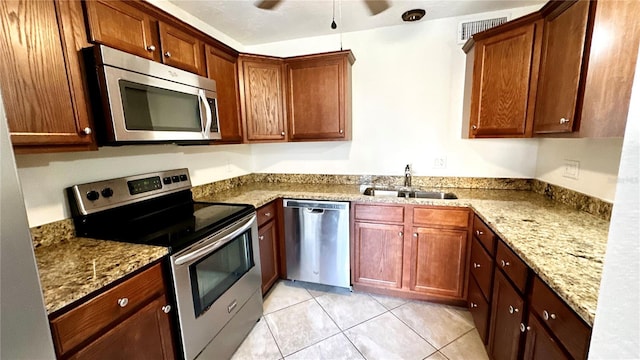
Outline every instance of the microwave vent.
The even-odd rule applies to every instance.
[[[476,33],[481,32],[499,25],[503,24],[509,20],[510,16],[509,15],[489,19],[475,20],[470,20],[464,21],[459,23],[458,28],[458,35],[457,39],[459,44],[465,43],[470,37]]]

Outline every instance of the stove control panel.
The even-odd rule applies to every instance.
[[[151,198],[192,188],[188,169],[184,168],[131,176],[83,184],[76,185],[67,189],[68,196],[72,208],[80,214],[85,215],[133,203]]]

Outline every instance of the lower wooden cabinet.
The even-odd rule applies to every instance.
[[[487,345],[489,326],[490,305],[484,297],[474,277],[469,279],[468,294],[468,307],[473,319],[480,337],[485,345]]]
[[[524,359],[529,360],[537,359],[542,360],[558,360],[569,359],[562,350],[561,348],[551,335],[537,319],[533,314],[529,314],[526,330],[526,338],[524,354]]]
[[[354,250],[353,277],[353,282],[357,283],[383,287],[400,289],[402,286],[402,277],[404,238],[403,232],[405,228],[401,225],[387,224],[380,224],[361,222],[355,222],[354,229],[353,246]]]
[[[262,294],[264,295],[273,285],[281,275],[281,254],[280,256],[281,247],[279,234],[280,222],[280,218],[278,215],[278,200],[275,200],[270,203],[263,206],[257,209],[258,226],[259,248],[262,277]]]
[[[524,299],[500,271],[496,271],[494,278],[493,297],[491,311],[492,316],[491,321],[489,339],[489,352],[492,359],[497,360],[507,360],[516,359],[520,348],[521,334],[520,326],[524,318]]]
[[[162,264],[158,263],[143,271],[138,273],[98,295],[59,315],[50,320],[53,338],[57,357],[61,359],[71,358],[76,359],[175,359],[174,338],[172,332],[172,323],[173,305],[167,300]]]

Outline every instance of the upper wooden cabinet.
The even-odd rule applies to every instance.
[[[218,108],[218,116],[221,134],[221,139],[213,143],[242,143],[242,138],[238,83],[238,78],[237,55],[232,55],[208,44],[205,48],[207,69],[207,76],[216,81],[216,85]]]
[[[0,1],[0,18],[3,26],[0,32],[0,52],[3,56],[0,66],[0,85],[12,142],[16,152],[21,153],[30,152],[87,150],[96,148],[89,112],[87,90],[84,82],[83,67],[79,52],[83,44],[84,25],[80,3],[69,1]]]
[[[157,61],[188,71],[205,76],[206,72],[203,52],[204,43],[193,34],[189,33],[187,28],[180,29],[160,21],[139,7],[144,6],[134,2],[98,0],[84,1],[86,10],[90,36],[91,41],[121,50],[129,53]]]
[[[285,82],[283,78],[283,61],[279,58],[245,54],[241,54],[238,60],[239,70],[239,82],[241,99],[242,121],[244,138],[245,142],[264,142],[287,141],[283,90]]]
[[[496,28],[474,35],[473,40],[467,43],[464,49],[467,53],[467,67],[466,71],[467,85],[465,96],[465,114],[464,118],[467,123],[463,124],[463,137],[477,138],[486,137],[531,137],[532,133],[536,94],[543,22],[538,14],[534,14]]]
[[[545,32],[534,129],[535,134],[568,133],[575,137],[623,137],[627,118],[634,72],[640,39],[640,24],[637,20],[637,15],[640,11],[640,2],[631,0],[615,1],[591,1],[581,0],[576,2],[572,1],[551,2],[541,10],[545,18]]]
[[[351,140],[351,65],[356,61],[351,51],[341,51],[333,53],[319,54],[286,59],[287,83],[288,122],[289,128],[289,139],[293,141],[316,140]]]

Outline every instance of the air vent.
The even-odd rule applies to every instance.
[[[464,43],[474,34],[491,28],[502,24],[508,21],[510,16],[503,16],[489,19],[466,21],[460,22],[458,26],[458,43],[460,44]]]

